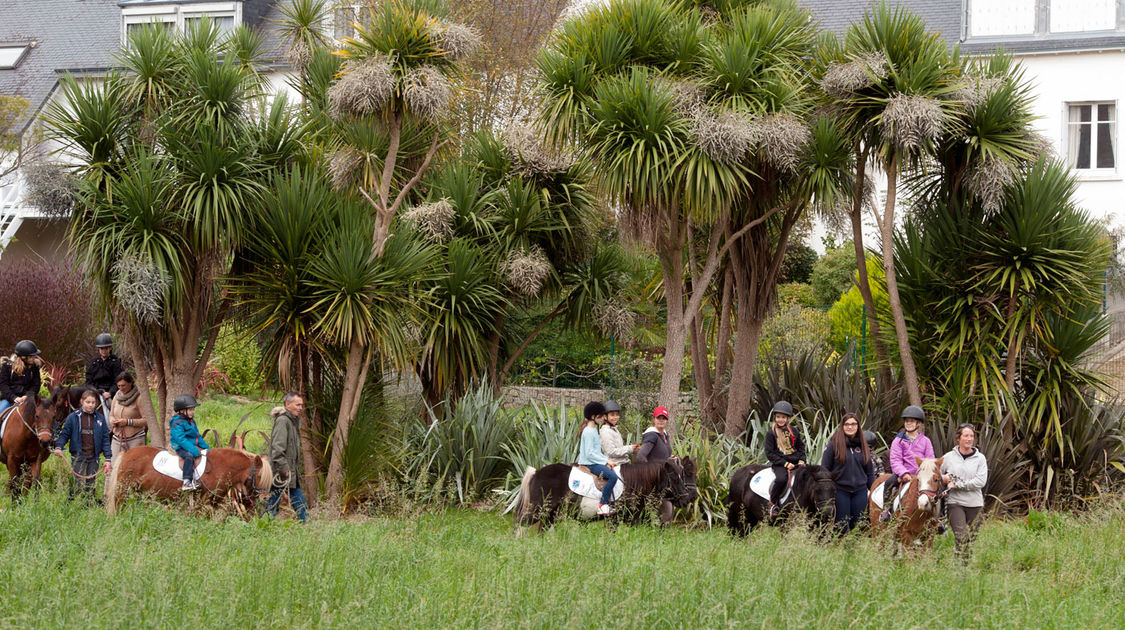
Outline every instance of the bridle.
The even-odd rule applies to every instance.
[[[22,404],[13,406],[6,416],[10,419],[12,415],[17,415],[21,423],[28,431],[32,435],[36,437],[40,444],[41,449],[48,450],[47,444],[50,440],[52,436],[52,431],[50,426],[45,427],[40,430],[34,428],[29,424],[24,416],[23,411],[24,405],[29,405],[35,410],[38,406],[38,401],[30,398]],[[47,440],[42,439],[43,434],[48,435]],[[34,419],[38,420],[37,412]]]

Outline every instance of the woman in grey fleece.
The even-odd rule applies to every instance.
[[[970,423],[958,426],[954,448],[943,456],[941,469],[943,480],[948,490],[946,502],[950,525],[955,534],[957,555],[964,555],[975,534],[978,525],[976,521],[984,504],[983,492],[988,476],[987,462],[985,456],[975,446],[975,429]]]

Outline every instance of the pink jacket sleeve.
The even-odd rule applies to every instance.
[[[900,477],[910,471],[905,462],[906,454],[906,445],[905,441],[896,436],[892,441],[890,449],[890,462],[892,471],[895,475]]]

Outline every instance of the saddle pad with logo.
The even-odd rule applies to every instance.
[[[753,492],[762,498],[768,501],[770,500],[770,489],[776,478],[773,468],[767,467],[755,474],[750,483],[750,487]],[[790,476],[788,486],[779,503],[783,504],[788,501],[791,494],[792,486],[792,476]]]
[[[174,453],[162,450],[154,457],[153,464],[154,469],[167,476],[177,479],[182,479],[183,469],[182,459]],[[196,459],[197,462],[195,470],[194,477],[197,480],[203,475],[206,469],[206,456],[202,456]]]
[[[597,486],[595,482],[595,476],[585,472],[576,466],[572,466],[568,481],[568,486],[571,491],[583,497],[600,500],[601,496],[601,491]],[[624,485],[623,481],[620,477],[619,468],[615,468],[614,472],[618,474],[619,479],[613,490],[613,499],[616,500],[620,498],[624,489]]]
[[[871,492],[871,496],[872,500],[880,510],[884,509],[884,499],[886,480],[876,486]],[[900,487],[894,499],[891,511],[897,511],[901,502],[909,488],[909,483]]]

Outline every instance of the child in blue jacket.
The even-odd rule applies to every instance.
[[[176,414],[170,420],[170,442],[172,447],[183,460],[183,484],[180,490],[187,491],[197,490],[199,486],[194,479],[195,459],[207,453],[209,447],[202,437],[194,420],[194,409],[199,405],[192,395],[181,395],[175,399],[173,407]]]
[[[68,496],[72,500],[79,492],[89,499],[93,499],[99,456],[104,457],[104,468],[108,473],[112,458],[110,430],[105,418],[97,409],[99,404],[95,390],[86,390],[81,399],[81,408],[68,415],[63,428],[54,442],[54,454],[63,457],[63,448],[69,446],[72,460],[71,467],[75,474]]]

